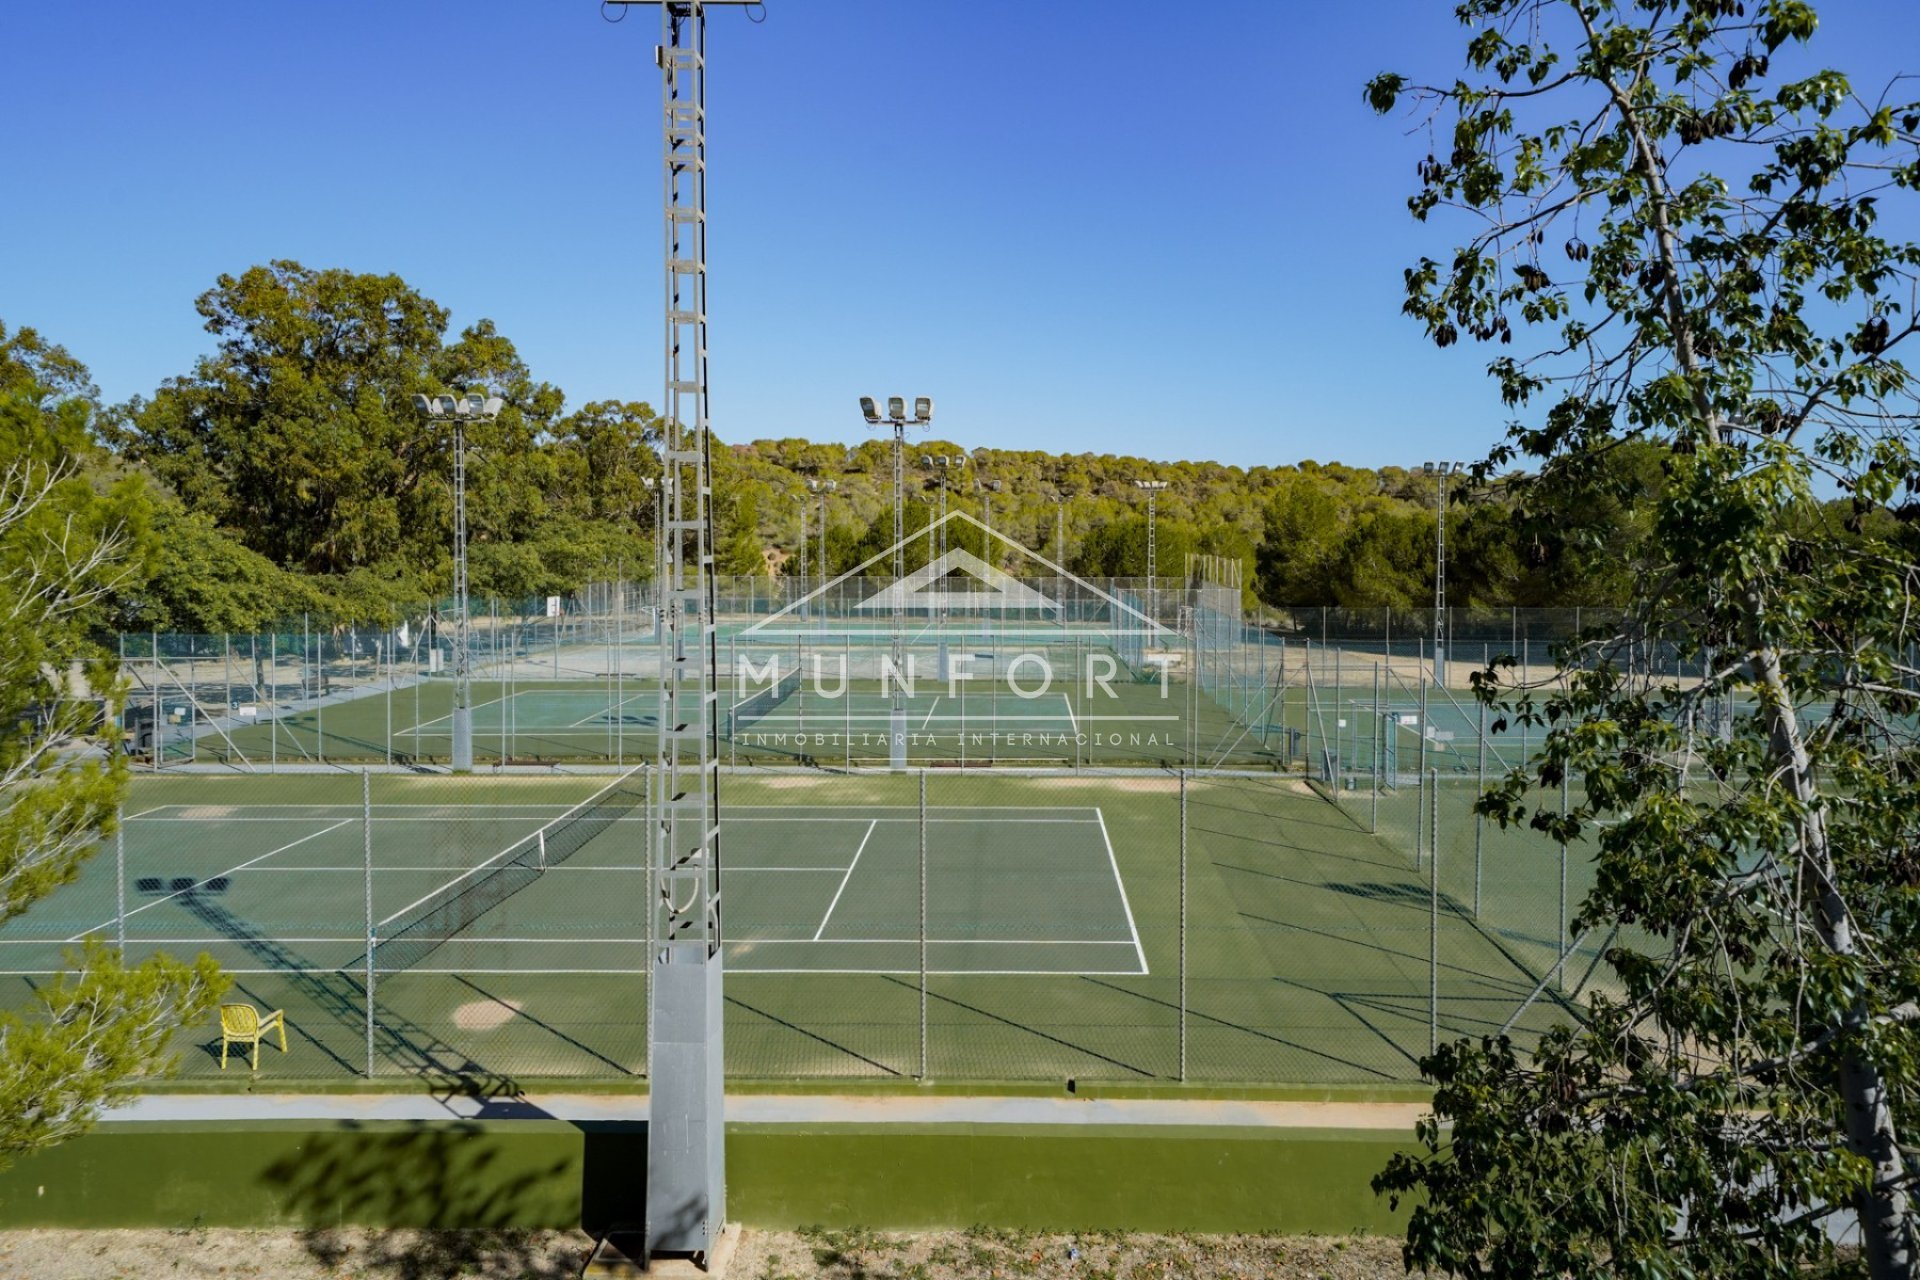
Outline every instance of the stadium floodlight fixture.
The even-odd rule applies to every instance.
[[[1170,487],[1170,482],[1159,480],[1134,480],[1135,486],[1150,493],[1157,493],[1165,490]]]
[[[887,417],[891,422],[900,423],[906,420],[905,398],[900,396],[889,396],[887,400]]]
[[[865,420],[869,424],[877,424],[884,421],[878,410],[875,398],[870,396],[860,396],[859,401],[860,407]]]
[[[933,417],[933,401],[931,397],[921,396],[914,399],[914,421],[919,424],[930,423]]]
[[[423,413],[429,417],[438,417],[437,401],[423,394],[415,394],[412,398],[413,407],[418,411]]]

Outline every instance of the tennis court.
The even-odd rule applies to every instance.
[[[366,968],[367,932],[364,925],[370,903],[378,972],[516,974],[642,973],[645,967],[646,821],[636,790],[616,817],[604,821],[562,862],[546,841],[558,823],[551,808],[510,804],[378,804],[368,832],[360,805],[160,805],[128,816],[125,833],[127,880],[124,933],[131,950],[204,948],[235,974],[274,972],[287,966],[359,972]],[[1146,967],[1101,810],[1012,806],[986,811],[929,810],[926,822],[927,967],[934,973],[1144,973]],[[739,972],[904,973],[919,971],[921,826],[917,807],[818,806],[801,816],[779,808],[729,807],[723,828],[729,966]],[[7,972],[51,970],[61,950],[91,935],[114,937],[121,927],[114,881],[95,875],[57,899],[61,912],[35,912],[35,938],[0,936]],[[1062,892],[1046,904],[993,886],[1037,873]],[[502,889],[494,879],[507,856],[537,850],[544,862]],[[298,954],[265,956],[256,940],[263,937]]]
[[[1534,1034],[1569,1008],[1560,983],[1543,985],[1558,955],[1555,848],[1515,837],[1488,842],[1484,911],[1468,832],[1448,799],[1439,884],[1383,809],[1381,838],[1294,778],[1193,778],[1125,773],[1105,776],[943,769],[917,773],[742,770],[722,778],[728,1071],[744,1079],[909,1078],[991,1081],[1077,1078],[1357,1085],[1412,1082],[1432,1035],[1488,1034],[1517,1016],[1516,1035]],[[394,773],[356,774],[142,777],[131,788],[124,826],[73,883],[0,929],[0,974],[19,1004],[81,936],[126,937],[129,955],[210,953],[235,976],[237,998],[287,1011],[295,1049],[263,1059],[262,1072],[282,1080],[396,1076],[635,1080],[645,1074],[646,794],[612,773],[457,777]],[[188,1036],[185,1073],[218,1080],[217,1041],[203,1029]]]
[[[1090,694],[1063,679],[1041,692],[1016,677],[943,682],[926,677],[904,701],[911,762],[977,761],[1172,766],[1225,759],[1255,767],[1285,766],[1294,760],[1285,740],[1251,732],[1211,701],[1195,702],[1182,685],[1117,682]],[[435,680],[359,691],[358,697],[230,726],[203,725],[168,748],[171,763],[223,763],[268,770],[284,765],[445,762],[452,754],[452,682]],[[658,687],[651,679],[472,682],[475,764],[573,762],[635,763],[655,753]],[[802,757],[858,765],[889,761],[892,698],[877,679],[831,679],[822,686],[791,673],[777,688],[733,685],[723,726],[723,750],[731,763],[793,763]]]

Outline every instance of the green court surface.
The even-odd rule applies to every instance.
[[[1231,765],[1242,768],[1279,768],[1293,763],[1287,734],[1276,731],[1283,708],[1276,701],[1273,727],[1251,726],[1184,684],[1115,680],[1095,685],[1063,679],[1042,683],[1029,672],[1011,678],[943,681],[922,677],[902,700],[907,757],[912,764]],[[167,761],[223,762],[258,768],[307,763],[445,763],[452,753],[452,681],[436,678],[360,689],[356,696],[222,729],[201,728],[190,742],[178,735],[168,746]],[[634,763],[654,755],[659,692],[652,680],[625,678],[472,683],[475,763]],[[876,679],[834,677],[747,712],[729,712],[721,749],[729,763],[793,764],[805,760],[854,766],[890,762],[893,700]],[[749,702],[767,685],[738,682],[725,692],[729,707]]]
[[[1516,832],[1483,841],[1479,916],[1458,797],[1445,801],[1438,885],[1399,824],[1419,803],[1390,798],[1380,838],[1297,780],[1269,777],[1192,778],[1186,791],[1184,894],[1180,781],[1175,776],[1030,776],[938,770],[926,774],[924,935],[918,774],[738,773],[722,778],[728,1070],[740,1079],[913,1078],[976,1081],[1181,1079],[1211,1083],[1381,1085],[1413,1080],[1431,1037],[1491,1032],[1516,1015],[1522,1036],[1569,1015],[1556,981],[1529,1002],[1561,952],[1558,848]],[[614,781],[612,775],[466,777],[374,774],[369,822],[357,773],[253,777],[196,775],[137,779],[127,803],[122,846],[110,840],[74,883],[0,929],[0,968],[18,1006],[81,937],[125,938],[130,955],[210,953],[234,975],[237,998],[288,1012],[293,1052],[263,1056],[261,1074],[282,1080],[418,1075],[639,1080],[645,1071],[645,805],[603,816],[573,852],[552,821]],[[446,885],[482,883],[503,853],[534,850],[545,827],[550,861],[522,860],[518,878],[429,946],[394,941]],[[185,1075],[218,1078],[217,1038],[204,1026],[187,1036]],[[369,1017],[368,921],[376,938]]]

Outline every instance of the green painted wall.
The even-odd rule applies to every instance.
[[[728,1132],[730,1216],[750,1226],[958,1227],[973,1224],[1044,1229],[1325,1232],[1393,1232],[1397,1220],[1368,1189],[1368,1180],[1412,1135],[1234,1128],[959,1125],[737,1125]],[[461,1227],[604,1225],[625,1219],[641,1201],[645,1146],[644,1124],[576,1125],[558,1121],[104,1124],[90,1135],[18,1162],[0,1175],[0,1227],[248,1226],[358,1224]]]

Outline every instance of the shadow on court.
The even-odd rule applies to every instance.
[[[364,1037],[367,1031],[368,993],[362,980],[342,971],[316,969],[300,955],[228,910],[218,899],[228,886],[222,877],[174,892],[171,898],[219,936],[236,943],[269,968],[307,1002],[307,1008]],[[518,1095],[522,1090],[510,1075],[488,1069],[423,1027],[375,1001],[373,1007],[372,1032],[376,1071],[382,1062],[403,1073],[423,1077],[453,1095],[480,1098]],[[369,1063],[354,1064],[290,1016],[290,1029],[346,1070],[361,1074]],[[240,989],[256,1002],[272,1005],[264,995],[241,984]],[[202,1046],[217,1061],[221,1045],[217,1037]]]

